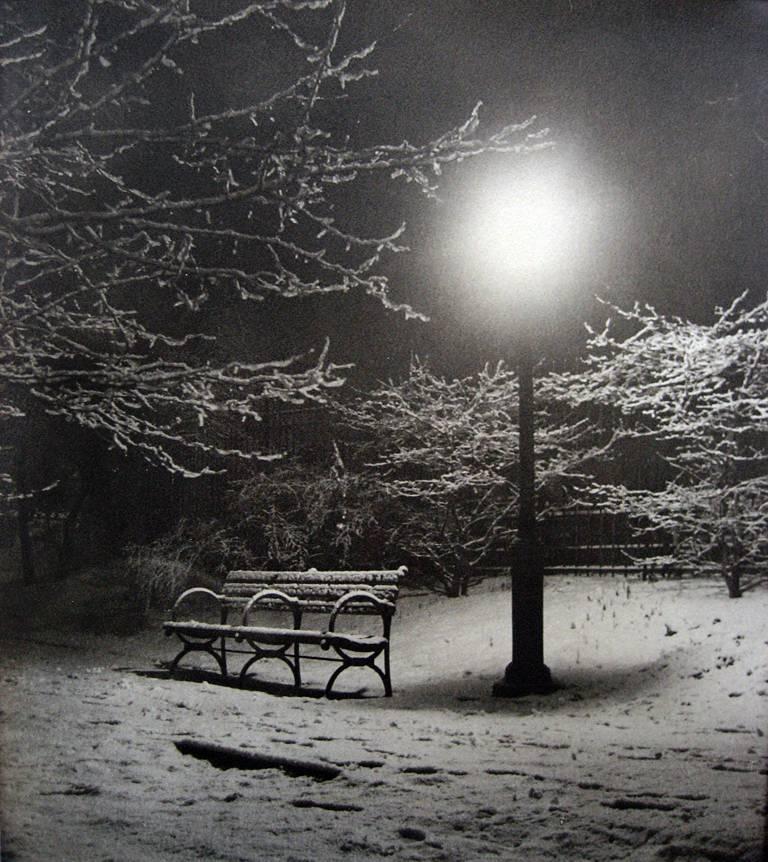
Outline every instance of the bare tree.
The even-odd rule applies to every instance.
[[[399,382],[386,382],[352,399],[337,399],[323,418],[337,438],[332,462],[325,465],[298,457],[286,459],[235,484],[227,500],[234,513],[222,530],[229,540],[236,538],[261,564],[298,566],[359,565],[386,566],[406,561],[416,580],[454,597],[465,594],[472,582],[481,579],[480,565],[489,565],[516,539],[519,453],[517,420],[518,386],[516,375],[501,364],[460,380],[437,376],[423,363],[414,359],[408,375]],[[572,496],[574,488],[591,480],[584,467],[603,451],[594,443],[600,436],[591,423],[551,400],[544,386],[537,415],[539,513],[545,518],[551,506],[559,509]],[[162,540],[149,554],[175,566],[177,558],[163,549],[178,542],[174,537]]]
[[[398,517],[378,482],[366,475],[348,471],[337,450],[331,465],[310,464],[298,458],[287,459],[236,484],[230,497],[230,503],[237,514],[237,532],[247,535],[248,545],[260,565],[282,565],[299,568],[314,567],[363,566],[383,567],[397,558],[397,551],[387,543],[382,524]]]
[[[768,555],[768,390],[768,300],[749,308],[743,295],[726,308],[717,308],[711,324],[697,324],[688,320],[658,314],[653,308],[636,306],[628,312],[613,308],[620,324],[591,335],[585,368],[578,373],[562,375],[552,383],[571,403],[612,405],[619,413],[615,440],[630,441],[665,459],[672,473],[663,487],[653,488],[617,483],[593,488],[593,497],[612,508],[626,512],[647,529],[665,531],[674,541],[672,556],[659,562],[689,565],[699,569],[714,565],[720,568],[732,598],[741,595],[743,572],[765,566]]]
[[[150,544],[134,545],[129,549],[130,568],[147,600],[177,595],[186,584],[225,574],[234,567],[287,567],[292,569],[354,567],[382,568],[403,559],[399,548],[389,546],[384,525],[402,516],[373,476],[348,471],[337,448],[331,464],[293,455],[230,484],[221,501],[226,512],[214,521],[183,521]]]
[[[370,473],[381,485],[383,492],[401,512],[388,526],[388,542],[403,549],[414,563],[434,568],[448,595],[464,594],[479,564],[489,562],[492,552],[505,549],[516,539],[519,452],[517,418],[518,384],[516,375],[501,364],[464,379],[445,379],[435,374],[424,364],[415,360],[405,380],[385,383],[344,409],[345,423],[361,435],[357,469]],[[574,486],[587,481],[582,466],[595,455],[592,426],[555,404],[542,392],[537,413],[536,441],[538,460],[537,490],[540,516],[545,516],[550,506],[563,504]]]
[[[317,398],[342,382],[343,370],[330,361],[326,347],[313,356],[230,355],[206,320],[206,308],[234,300],[256,303],[270,297],[289,299],[357,290],[369,294],[393,311],[416,314],[408,305],[392,301],[385,262],[402,250],[403,225],[396,223],[373,235],[363,231],[347,203],[355,188],[408,182],[430,196],[442,167],[488,151],[516,153],[546,145],[526,121],[480,137],[477,107],[465,122],[426,143],[367,141],[357,129],[346,95],[376,74],[370,60],[376,46],[349,47],[343,32],[345,0],[223,0],[214,4],[187,0],[30,0],[0,3],[0,411],[5,442],[22,441],[43,420],[63,420],[175,473],[193,477],[210,471],[217,456],[263,457],[250,446],[230,443],[214,429],[228,416],[247,423],[260,421],[264,398],[296,402]],[[16,500],[34,493],[10,458],[2,473],[2,496]]]
[[[374,47],[340,49],[345,3],[337,0],[261,0],[208,4],[185,0],[73,0],[52,24],[47,15],[56,3],[4,3],[0,55],[3,78],[0,111],[0,301],[2,305],[0,417],[21,418],[35,403],[47,414],[105,433],[119,449],[134,449],[170,470],[195,473],[183,451],[223,452],[202,433],[210,416],[225,413],[258,421],[260,397],[304,400],[341,381],[324,350],[316,360],[218,361],[211,334],[196,328],[194,312],[225,291],[245,300],[307,296],[359,289],[408,314],[409,307],[391,302],[382,259],[401,250],[402,225],[383,236],[364,236],[335,209],[350,185],[371,176],[412,181],[428,192],[441,166],[487,150],[520,151],[533,145],[524,122],[479,140],[477,110],[462,125],[427,143],[354,143],[338,131],[346,90],[375,73],[367,64]],[[215,98],[197,91],[207,58],[219,52],[259,51],[264,79],[219,90]]]

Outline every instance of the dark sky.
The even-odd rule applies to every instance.
[[[765,293],[768,262],[768,2],[642,2],[567,0],[524,2],[436,0],[379,2],[352,4],[349,23],[355,38],[380,37],[379,78],[352,94],[348,110],[360,116],[359,132],[391,141],[425,139],[464,119],[477,101],[485,103],[482,115],[489,128],[537,114],[540,125],[550,127],[554,150],[527,157],[525,169],[559,172],[583,207],[589,237],[562,286],[561,298],[547,312],[541,350],[554,354],[575,348],[585,317],[595,318],[595,292],[624,304],[638,298],[698,320],[745,289],[756,297]],[[478,185],[516,161],[506,156],[466,164],[445,177],[438,206],[399,191],[376,198],[368,217],[395,223],[407,217],[411,251],[390,268],[396,294],[432,316],[429,324],[406,323],[363,298],[326,299],[277,316],[273,334],[282,348],[331,334],[337,359],[356,361],[362,378],[387,376],[402,369],[411,351],[430,357],[436,368],[451,373],[469,372],[484,362],[513,354],[516,313],[482,300],[482,275],[461,263],[462,227],[467,205]]]

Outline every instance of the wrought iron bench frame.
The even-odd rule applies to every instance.
[[[395,570],[323,572],[312,569],[305,572],[230,572],[220,594],[201,587],[187,589],[177,599],[163,628],[167,636],[177,634],[183,645],[168,667],[172,675],[184,657],[193,652],[204,652],[215,660],[223,677],[228,678],[228,654],[235,652],[249,656],[237,675],[242,686],[253,664],[263,659],[278,659],[291,669],[295,690],[302,689],[301,663],[303,659],[332,661],[339,664],[326,683],[325,696],[329,698],[340,675],[350,667],[368,667],[378,676],[384,687],[385,696],[392,696],[390,657],[391,624],[394,613],[399,580],[406,574],[405,566]],[[190,596],[207,596],[220,606],[220,623],[177,618]],[[382,631],[380,636],[337,631],[339,617],[361,615],[375,615],[381,618]],[[289,611],[293,627],[285,628],[251,624],[251,616],[260,609]],[[328,612],[329,616],[326,628],[302,628],[304,612]],[[247,598],[242,596],[244,574],[255,583],[267,583],[271,580],[275,584],[257,590]],[[301,646],[320,646],[323,652],[333,651],[334,655],[318,655],[302,653]],[[230,611],[242,608],[241,624],[229,624]],[[386,590],[386,599],[375,593],[382,588]],[[232,647],[232,641],[245,649]]]

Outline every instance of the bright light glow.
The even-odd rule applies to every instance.
[[[548,191],[527,189],[513,198],[505,189],[498,189],[477,223],[479,250],[487,264],[502,270],[516,272],[541,271],[557,257],[569,225],[569,215],[562,202]]]
[[[519,295],[546,292],[565,276],[575,264],[584,239],[583,222],[587,214],[569,191],[559,173],[546,176],[529,176],[489,179],[480,187],[473,190],[468,219],[464,226],[463,244],[468,263],[485,284],[486,289],[499,289]]]

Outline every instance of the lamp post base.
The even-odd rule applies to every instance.
[[[545,664],[534,666],[522,666],[511,663],[506,668],[504,677],[493,685],[492,693],[494,697],[504,697],[509,698],[520,697],[530,694],[548,694],[554,691],[557,687],[553,681],[550,670]]]

